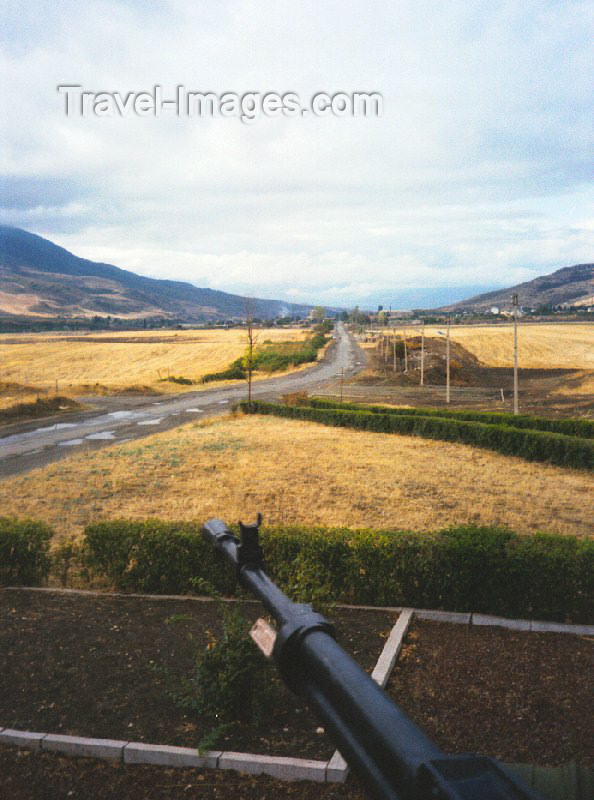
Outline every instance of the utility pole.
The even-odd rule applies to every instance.
[[[447,321],[447,327],[446,350],[446,403],[450,404],[450,317],[448,314]]]
[[[518,415],[519,411],[518,396],[518,357],[517,334],[517,323],[518,301],[518,294],[514,293],[512,297],[512,303],[514,326],[514,364],[513,368],[514,390],[514,415]]]
[[[421,353],[420,374],[420,386],[424,386],[424,338],[425,324],[424,321],[422,325],[421,346]]]
[[[404,357],[405,367],[404,372],[408,372],[408,362],[407,347],[406,332],[406,328],[403,329],[404,351]]]
[[[396,330],[394,327],[393,334],[393,366],[394,374],[396,371]]]

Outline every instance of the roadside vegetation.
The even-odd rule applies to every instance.
[[[403,435],[396,436],[261,415],[234,415],[201,421],[135,441],[75,454],[51,465],[0,481],[0,506],[4,515],[29,516],[51,523],[60,537],[79,536],[86,524],[103,519],[153,517],[203,521],[216,515],[230,522],[251,517],[262,510],[267,524],[294,524],[427,531],[460,524],[507,526],[521,533],[540,531],[591,536],[590,500],[594,486],[591,473],[537,463],[462,444]]]
[[[268,374],[282,372],[301,365],[315,362],[318,358],[319,351],[330,341],[325,334],[329,331],[327,326],[316,326],[316,331],[301,341],[284,341],[274,342],[269,339],[254,347],[251,356],[251,366],[254,373],[263,373]],[[203,375],[201,379],[203,383],[224,380],[241,380],[247,378],[249,354],[243,354],[229,365],[226,370]]]
[[[257,401],[249,409],[245,403],[240,404],[243,410],[257,413],[321,423],[327,425],[393,434],[410,434],[425,438],[459,442],[522,457],[532,461],[543,461],[558,465],[588,470],[594,469],[594,444],[592,437],[594,426],[590,420],[549,420],[525,416],[521,418],[506,414],[490,414],[422,409],[404,409],[376,406],[345,404],[322,400],[305,400],[297,405]]]
[[[0,407],[33,400],[38,395],[117,394],[128,391],[147,394],[181,392],[200,388],[202,375],[224,370],[230,361],[243,357],[246,345],[244,328],[233,329],[165,331],[97,332],[74,334],[4,334],[0,336],[0,363],[2,367],[2,383],[0,387]],[[308,336],[308,330],[296,328],[257,329],[261,340],[273,343],[302,343]]]

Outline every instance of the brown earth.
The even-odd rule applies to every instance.
[[[524,762],[550,766],[574,762],[586,767],[594,767],[594,738],[592,726],[594,715],[594,697],[591,683],[594,672],[594,637],[515,632],[502,628],[415,621],[408,634],[388,686],[388,692],[416,723],[448,753],[474,751],[511,763]]]
[[[195,600],[175,601],[121,596],[6,590],[0,592],[0,667],[4,689],[0,694],[0,725],[21,729],[194,747],[214,726],[193,713],[178,707],[168,694],[192,675],[196,654],[207,646],[210,632],[220,633],[220,615],[215,603]],[[319,723],[306,707],[273,676],[278,685],[269,717],[258,725],[238,724],[217,743],[221,749],[316,758],[329,758],[335,749],[327,737],[316,733]],[[341,644],[365,669],[372,670],[395,619],[394,613],[335,609],[331,614]],[[259,603],[251,602],[241,606],[249,626],[263,611]]]
[[[348,381],[344,388],[344,399],[363,394],[362,402],[391,402],[418,405],[445,406],[446,362],[446,342],[444,337],[425,337],[424,386],[420,387],[421,336],[407,338],[408,368],[406,372],[404,358],[397,357],[395,370],[391,340],[385,356],[378,345],[366,345],[368,364],[366,369]],[[521,412],[547,416],[588,416],[594,412],[594,397],[587,387],[587,377],[593,373],[588,370],[568,368],[519,368],[519,396]],[[484,364],[459,342],[450,341],[450,365],[451,407],[506,411],[511,410],[513,397],[513,371],[511,367],[491,366]]]

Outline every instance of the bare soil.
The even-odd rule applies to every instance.
[[[408,634],[388,686],[388,692],[424,731],[448,753],[479,752],[509,763],[522,762],[552,766],[575,762],[585,767],[594,766],[594,696],[592,692],[592,676],[594,672],[594,637],[547,633],[522,633],[500,628],[415,621]]]
[[[392,351],[389,347],[386,357],[377,349],[367,350],[369,367],[349,380],[344,388],[344,400],[357,396],[360,402],[391,402],[416,406],[445,406],[446,360],[446,339],[425,338],[424,387],[420,387],[421,336],[407,339],[408,357],[408,369],[405,373],[404,358],[397,358],[395,370]],[[451,408],[473,408],[492,411],[511,411],[513,403],[513,369],[509,367],[496,367],[483,364],[459,342],[451,341],[450,349]],[[569,387],[584,375],[584,370],[565,368],[520,368],[519,373],[519,399],[522,413],[558,417],[591,415],[594,411],[594,396],[570,392],[560,395],[558,390]]]
[[[367,796],[353,777],[349,777],[346,784],[323,784],[308,782],[285,783],[263,776],[249,776],[227,771],[186,769],[169,769],[160,767],[118,764],[89,759],[69,759],[49,753],[39,754],[13,748],[0,748],[0,788],[9,800],[178,800],[290,800],[364,800]]]
[[[192,675],[196,654],[208,645],[208,632],[220,633],[220,615],[214,602],[193,600],[181,601],[120,596],[72,594],[18,590],[0,591],[0,668],[3,688],[0,692],[0,725],[19,729],[194,747],[214,726],[195,713],[178,707],[168,693]],[[336,748],[326,736],[315,733],[319,723],[306,707],[278,681],[278,700],[260,725],[237,724],[216,744],[220,749],[315,758],[329,758]],[[341,645],[368,671],[374,666],[395,619],[394,613],[337,609],[331,613]],[[249,625],[264,611],[258,602],[247,602],[241,606]]]
[[[185,674],[191,669],[194,651],[185,635],[190,632],[202,643],[206,626],[217,628],[215,605],[200,601],[5,590],[0,592],[0,666],[3,676],[0,698],[0,722],[30,729],[141,740],[195,744],[196,721],[180,717],[147,664],[156,659]],[[594,647],[593,638],[551,634],[514,633],[506,630],[416,621],[410,631],[387,690],[415,721],[448,752],[482,752],[512,762],[554,764],[572,760],[586,766],[593,764],[591,679]],[[226,771],[186,770],[120,764],[0,747],[0,786],[4,796],[13,800],[116,800],[169,800],[178,796],[192,800],[297,800],[363,800],[367,796],[353,775],[344,784],[282,783],[263,776],[253,777]],[[394,619],[384,611],[336,610],[329,615],[338,623],[342,643],[369,670]],[[311,730],[317,723],[294,702],[289,715],[290,732],[279,731],[276,713],[260,741],[244,732],[230,746],[266,745],[266,752],[285,752],[300,739],[311,743],[294,755],[326,756],[333,748]],[[245,615],[252,620],[260,613],[258,603],[245,603]]]

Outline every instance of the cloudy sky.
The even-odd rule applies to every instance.
[[[24,227],[88,258],[110,262],[148,276],[187,280],[197,285],[255,295],[341,305],[390,301],[403,289],[508,285],[564,266],[592,259],[593,223],[590,160],[591,152],[592,4],[567,0],[336,0],[175,0],[83,3],[66,0],[3,0],[1,8],[1,222]],[[279,116],[245,124],[237,118],[190,118],[169,113],[143,117],[65,116],[65,99],[55,87],[75,83],[90,92],[142,92],[159,83],[169,98],[180,84],[190,91],[298,93],[304,106],[315,93],[378,91],[384,98],[380,117]]]

